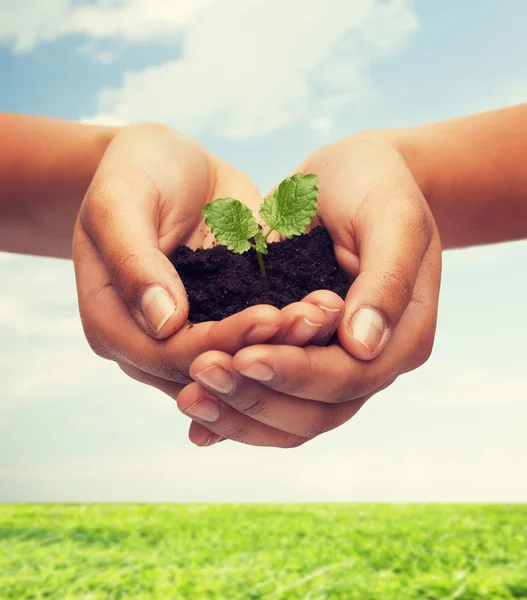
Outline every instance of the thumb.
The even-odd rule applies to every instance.
[[[83,203],[79,216],[80,224],[96,246],[106,267],[112,283],[139,325],[151,336],[158,339],[165,339],[182,327],[188,315],[188,303],[184,286],[172,264],[160,249],[158,230],[158,193],[150,179],[111,178],[103,177],[94,180]]]
[[[347,294],[345,314],[338,333],[341,344],[351,355],[363,360],[373,360],[386,346],[392,333],[412,299],[414,288],[424,256],[431,242],[435,226],[424,199],[413,180],[409,180],[407,185],[400,185],[389,191],[376,188],[364,199],[354,223],[354,239],[359,257],[359,273]]]

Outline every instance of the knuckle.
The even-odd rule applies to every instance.
[[[380,293],[383,299],[390,299],[398,307],[406,307],[409,303],[412,297],[414,286],[414,282],[409,276],[406,270],[400,265],[394,264],[383,273],[380,283]]]
[[[364,391],[368,385],[368,380],[365,378],[360,378],[358,379],[354,377],[348,376],[345,381],[336,387],[334,393],[329,401],[336,405],[346,403],[364,395]],[[335,413],[330,418],[335,419]]]
[[[141,257],[134,253],[130,252],[126,252],[110,261],[110,276],[114,286],[118,293],[128,295],[136,287],[143,269],[144,261]]]
[[[417,227],[424,244],[428,245],[433,236],[434,228],[430,218],[428,214],[425,210],[420,210],[417,218],[416,216],[416,227]]]
[[[268,415],[269,410],[268,403],[264,398],[254,395],[248,395],[230,403],[239,411],[245,414],[255,417]]]
[[[115,180],[102,177],[96,175],[88,189],[81,207],[80,216],[81,221],[84,227],[90,235],[96,234],[102,226],[106,227],[109,219],[112,219],[113,208],[109,198],[113,198],[117,191],[116,187]]]
[[[425,208],[425,201],[419,189],[413,194],[408,197],[406,221],[411,237],[418,240],[423,245],[427,245],[432,237],[434,229],[431,219],[428,212]]]
[[[108,360],[112,360],[112,353],[107,342],[99,335],[85,329],[85,336],[88,344],[91,349],[95,354],[101,358]]]
[[[98,356],[104,359],[110,360],[113,356],[110,345],[104,337],[98,330],[97,324],[93,322],[88,314],[81,314],[81,321],[85,337],[88,344],[92,351]]]
[[[291,377],[283,377],[281,384],[281,391],[286,394],[309,398],[313,392],[313,386],[315,379],[313,374],[319,372],[319,368],[316,364],[316,360],[308,349],[298,349],[302,352],[301,359],[296,362],[290,372]]]
[[[321,414],[308,428],[304,433],[304,437],[311,439],[314,438],[331,430],[335,427],[335,405],[325,404],[322,407]]]
[[[330,401],[334,404],[341,404],[349,401],[353,399],[355,395],[349,387],[344,387],[333,396]]]
[[[221,434],[230,439],[242,443],[247,444],[251,443],[251,438],[255,438],[252,434],[251,426],[247,423],[240,423],[234,425],[229,428],[225,434]]]
[[[181,365],[169,364],[159,364],[155,370],[157,371],[157,375],[163,379],[177,383],[184,384],[188,384],[192,382],[192,378],[188,374],[188,369],[181,368]]]

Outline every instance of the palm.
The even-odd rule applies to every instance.
[[[216,175],[213,179],[213,185],[209,187],[203,185],[200,181],[198,172],[185,175],[192,184],[188,186],[183,197],[177,194],[176,189],[161,196],[159,207],[159,235],[161,248],[166,254],[174,249],[175,245],[185,244],[191,248],[207,248],[213,246],[214,238],[205,224],[201,211],[204,205],[218,197],[233,197],[243,201],[256,215],[262,199],[260,194],[253,182],[244,173],[226,163],[215,158],[210,167]]]

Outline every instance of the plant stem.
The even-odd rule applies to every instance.
[[[265,267],[262,254],[257,249],[256,251],[259,267],[260,267],[260,271],[264,279],[267,279]]]
[[[269,236],[273,230],[274,229],[269,229],[265,236],[264,237],[264,241],[268,241],[267,240]]]

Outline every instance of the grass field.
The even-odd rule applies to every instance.
[[[369,505],[0,505],[0,599],[73,599],[253,599],[426,600],[430,599],[487,600],[527,598],[527,506]]]

